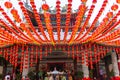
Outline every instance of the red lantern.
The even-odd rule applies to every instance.
[[[68,0],[68,2],[72,2],[72,0]]]
[[[86,0],[81,0],[81,2],[86,3],[88,1]]]
[[[113,14],[113,12],[108,12],[107,15],[108,18],[112,18]]]
[[[72,6],[72,4],[68,4],[68,8]]]
[[[120,0],[116,0],[116,3],[120,4]]]
[[[49,8],[48,4],[43,4],[42,7],[43,10],[48,11],[49,9]]]
[[[22,21],[19,17],[19,19],[16,19],[16,22],[20,23]]]
[[[109,20],[106,16],[103,20],[104,23],[105,21],[105,23]]]
[[[30,2],[34,2],[34,0],[30,0]]]
[[[57,4],[60,4],[60,1],[59,0],[55,3]]]
[[[24,23],[20,23],[20,26],[23,30],[25,26],[25,24]]]
[[[19,5],[23,5],[23,2],[19,2]]]
[[[13,8],[12,10],[11,8],[11,12],[13,15],[17,15],[18,11],[17,10]]]
[[[91,1],[95,4],[96,2],[97,4],[97,0],[96,0]]]
[[[0,12],[4,11],[1,7],[0,5]]]
[[[116,4],[115,4],[110,8],[114,11],[116,11],[118,9],[118,5]]]
[[[5,7],[9,9],[10,8],[12,8],[12,3],[9,1],[7,1],[4,3]]]

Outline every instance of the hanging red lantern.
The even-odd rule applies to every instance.
[[[11,8],[11,12],[13,15],[17,15],[18,13],[18,11],[17,10],[13,8],[12,10]]]
[[[58,5],[60,4],[60,1],[59,0],[55,3]]]
[[[3,8],[2,9],[0,5],[0,12],[4,11]]]
[[[42,7],[43,10],[48,11],[49,9],[49,8],[48,4],[43,4]]]
[[[10,9],[11,7],[12,9],[12,3],[10,1],[6,1],[4,4],[6,8]]]
[[[88,1],[86,0],[81,0],[81,2],[86,3]]]
[[[16,19],[16,22],[20,23],[22,21],[19,17],[19,19]]]
[[[25,30],[25,24],[24,23],[20,23],[20,28],[24,30]]]
[[[116,3],[120,4],[120,0],[116,0]]]
[[[104,23],[105,21],[105,23],[110,19],[107,17],[106,16],[103,20]]]
[[[72,0],[68,0],[68,2],[72,2]]]
[[[23,5],[23,1],[22,3],[20,0],[19,5]]]
[[[84,59],[85,61],[84,56],[84,52],[82,52],[81,55],[82,56],[81,59],[82,64],[84,64]]]
[[[97,0],[93,0],[92,3],[96,4],[97,2]]]
[[[30,0],[30,2],[34,2],[34,0]]]
[[[108,18],[112,18],[113,14],[113,12],[108,12],[107,15]]]
[[[71,8],[72,4],[70,4],[72,3],[68,4],[68,8]]]
[[[111,8],[111,10],[116,11],[118,9],[118,5],[116,4],[114,4]]]

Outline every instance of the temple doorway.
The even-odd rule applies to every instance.
[[[56,68],[58,71],[63,71],[65,67],[65,63],[48,63],[48,69],[51,71],[53,71],[56,66]]]

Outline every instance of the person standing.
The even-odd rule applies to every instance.
[[[70,74],[68,77],[68,80],[73,80],[72,76]]]
[[[39,71],[38,75],[40,80],[43,80],[43,71],[41,71],[43,70]]]
[[[50,75],[49,78],[49,80],[54,80],[52,75]]]
[[[63,75],[61,80],[66,80],[66,76],[64,75]]]

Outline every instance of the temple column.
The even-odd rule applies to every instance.
[[[82,63],[82,68],[84,78],[85,77],[89,77],[89,72],[88,67],[85,62],[83,65]]]
[[[24,80],[26,76],[27,77],[28,76],[29,66],[29,56],[27,55],[25,55],[24,60],[23,66],[22,79]]]
[[[82,65],[83,77],[83,79],[81,80],[90,80],[89,75],[89,70],[87,64],[86,66],[87,62],[86,64],[86,59],[84,56],[84,63]],[[83,55],[85,56],[85,54]]]
[[[118,80],[118,77],[120,80],[119,73],[118,62],[117,64],[118,60],[117,62],[117,56],[115,51],[112,51],[111,56],[113,69],[114,75],[114,77],[115,75],[114,80]]]

